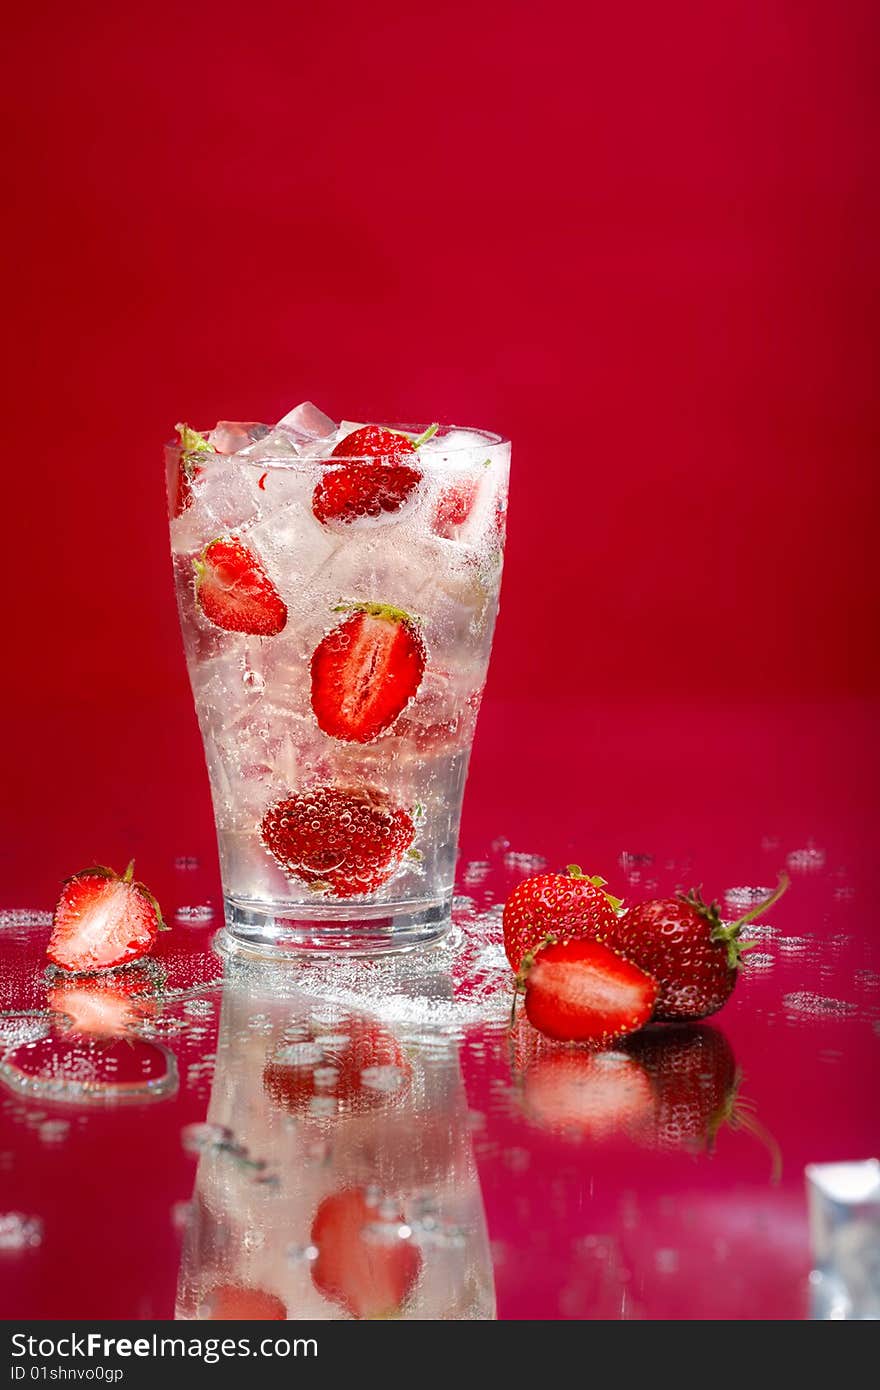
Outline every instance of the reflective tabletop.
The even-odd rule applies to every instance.
[[[198,739],[185,707],[39,712],[54,741],[12,756],[16,814],[5,822],[0,940],[0,1285],[6,1318],[406,1317],[456,1319],[803,1318],[813,1309],[804,1167],[809,1163],[870,1158],[877,1153],[876,1059],[880,1038],[880,954],[874,929],[876,740],[873,711],[860,705],[549,710],[488,702],[481,722],[466,805],[452,929],[437,947],[387,958],[286,961],[228,958],[218,948],[220,889]],[[510,1027],[512,977],[501,945],[501,908],[512,887],[533,872],[577,860],[629,902],[701,884],[735,918],[789,871],[792,889],[750,933],[757,939],[729,1005],[701,1025],[652,1027],[603,1053],[547,1042],[521,1017]],[[88,997],[47,969],[44,953],[58,880],[93,861],[122,865],[132,854],[170,921],[151,962],[110,976]],[[117,759],[76,792],[89,735],[114,746]],[[45,773],[67,746],[66,793],[45,822]]]

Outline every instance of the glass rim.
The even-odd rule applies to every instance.
[[[483,448],[493,451],[510,446],[511,440],[503,435],[476,427],[451,424],[441,424],[432,438],[441,440],[450,433],[460,431],[479,437],[468,442],[458,441],[446,449],[432,449],[429,453],[421,455],[427,468],[445,459],[469,460],[480,454]],[[342,467],[360,463],[376,464],[377,455],[346,455],[333,458],[333,454],[324,456],[268,454],[261,458],[249,458],[244,450],[229,453],[207,450],[204,457],[233,460],[251,466],[298,468],[304,466]],[[380,427],[418,437],[428,429],[430,425],[394,422]],[[182,451],[180,440],[171,439],[166,442],[166,449]],[[319,438],[313,442],[319,448],[323,440]],[[203,435],[211,433],[209,429],[197,431]],[[200,451],[193,451],[193,457],[197,459]],[[266,426],[270,432],[277,426]]]

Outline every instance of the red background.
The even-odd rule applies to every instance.
[[[160,447],[176,419],[274,418],[307,397],[338,417],[447,420],[499,429],[515,441],[509,560],[486,712],[539,694],[550,701],[818,699],[876,691],[880,669],[874,623],[874,348],[878,281],[877,95],[871,76],[880,26],[876,5],[816,3],[530,4],[156,3],[134,13],[105,0],[18,7],[0,94],[12,127],[4,174],[15,203],[7,254],[6,530],[8,762],[18,834],[46,835],[46,799],[70,829],[122,817],[122,803],[152,777],[184,815],[207,806],[170,585]],[[573,716],[573,745],[589,738]]]

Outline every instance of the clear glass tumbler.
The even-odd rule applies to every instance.
[[[496,616],[502,567],[510,446],[496,435],[474,430],[391,427],[403,451],[376,454],[376,438],[329,422],[300,433],[285,427],[222,424],[205,436],[180,426],[181,442],[166,449],[171,541],[182,632],[212,789],[225,901],[226,946],[271,952],[348,950],[368,953],[423,944],[442,935],[449,921],[462,797]],[[363,437],[373,452],[339,453]]]

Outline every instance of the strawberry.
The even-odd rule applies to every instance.
[[[239,1284],[218,1284],[209,1290],[199,1311],[199,1317],[203,1320],[287,1320],[286,1306],[279,1297],[264,1290]]]
[[[320,1028],[313,1023],[307,1036],[288,1043],[282,1042],[271,1055],[263,1071],[263,1088],[274,1104],[288,1113],[355,1114],[377,1109],[392,1103],[408,1091],[412,1071],[409,1061],[394,1036],[372,1019],[350,1016]],[[324,1102],[323,1106],[314,1107],[314,1101]]]
[[[123,877],[106,867],[95,867],[84,870],[65,881],[54,913],[52,933],[47,948],[47,956],[57,966],[71,972],[89,972],[118,966],[146,955],[154,944],[158,931],[164,929],[160,908],[154,897],[142,883],[133,881],[133,861]]]
[[[654,1014],[658,1020],[696,1020],[712,1014],[722,1007],[735,989],[742,953],[755,943],[739,940],[741,929],[779,899],[789,884],[784,873],[775,892],[733,924],[723,925],[718,904],[706,905],[698,891],[636,904],[613,923],[605,935],[606,943],[656,979],[660,988]]]
[[[623,1046],[629,1058],[643,1067],[650,1077],[656,1098],[656,1111],[650,1133],[650,1146],[664,1150],[710,1147],[719,1128],[731,1115],[740,1079],[735,1058],[727,1038],[720,1030],[704,1025],[673,1025],[668,1028],[652,1027],[627,1040]]]
[[[620,901],[603,891],[605,880],[599,877],[585,877],[578,865],[569,865],[567,875],[545,874],[527,879],[520,883],[509,897],[503,911],[504,949],[513,968],[517,970],[526,954],[534,949],[550,934],[567,938],[603,939],[615,920]]]
[[[340,604],[334,611],[350,615],[322,639],[311,658],[311,704],[321,730],[341,740],[363,743],[372,741],[392,725],[419,689],[426,662],[425,647],[415,622],[406,612],[380,603]]]
[[[175,428],[180,437],[180,447],[176,483],[176,493],[172,503],[173,515],[178,516],[190,505],[193,496],[192,484],[201,472],[197,462],[200,454],[215,452],[213,445],[200,433],[192,429],[185,424],[179,423]]]
[[[49,1010],[63,1017],[66,1026],[73,1032],[100,1037],[119,1037],[140,1020],[155,1014],[156,1002],[146,993],[155,983],[146,971],[136,966],[108,976],[78,978],[52,984],[46,993]]]
[[[659,987],[652,978],[598,941],[580,939],[558,942],[551,938],[523,959],[517,981],[517,991],[525,993],[525,1011],[531,1023],[546,1036],[562,1041],[581,1041],[604,1045],[643,1026],[651,1016]]]
[[[225,630],[261,636],[273,636],[282,631],[287,621],[287,609],[275,586],[254,554],[235,538],[227,537],[212,541],[194,563],[196,599],[205,617],[216,626]]]
[[[436,425],[414,440],[404,434],[375,425],[366,425],[345,436],[335,447],[327,463],[325,475],[315,488],[312,501],[312,511],[320,522],[337,521],[347,524],[360,517],[374,518],[397,511],[410,496],[421,480],[422,474],[417,462],[417,448],[436,432]],[[334,466],[333,460],[342,461]]]
[[[304,881],[316,891],[326,890],[338,898],[370,894],[392,877],[415,838],[415,827],[409,813],[394,804],[386,793],[372,786],[353,788],[323,785],[286,798],[269,808],[261,823],[261,840],[287,874]]]
[[[471,480],[464,480],[451,485],[443,490],[438,500],[433,519],[433,531],[442,537],[451,538],[457,528],[465,522],[471,511],[478,491],[478,484]]]
[[[403,1223],[401,1215],[392,1223],[383,1217],[375,1206],[371,1206],[363,1189],[344,1189],[325,1198],[318,1207],[311,1230],[311,1240],[319,1252],[311,1267],[312,1278],[316,1287],[324,1296],[344,1309],[355,1319],[393,1318],[398,1313],[417,1282],[422,1264],[420,1251],[410,1240],[399,1237],[395,1227]]]

